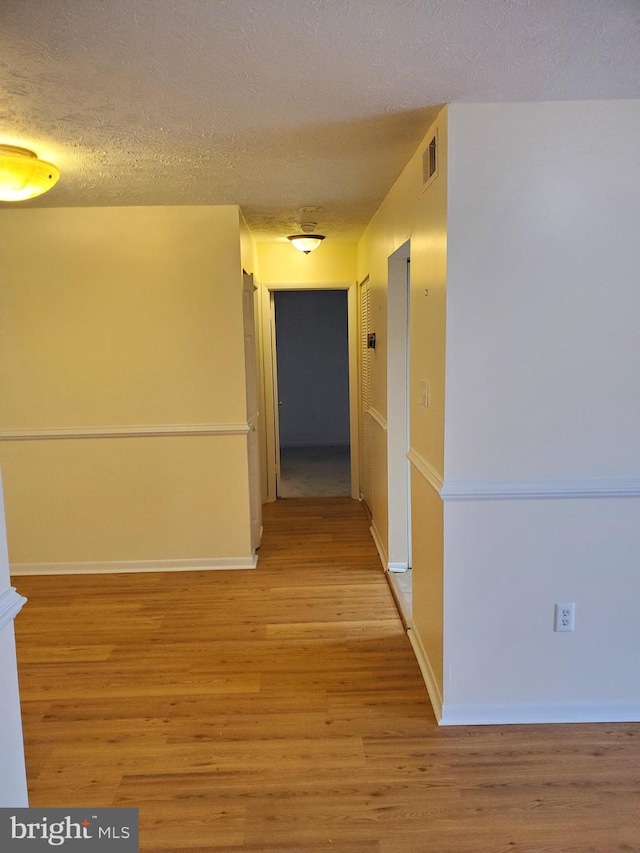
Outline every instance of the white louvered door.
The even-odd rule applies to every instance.
[[[371,351],[368,346],[368,337],[371,327],[371,295],[368,277],[361,283],[359,295],[360,335],[360,435],[360,488],[361,498],[371,510],[371,455],[372,427],[370,410],[371,400]]]

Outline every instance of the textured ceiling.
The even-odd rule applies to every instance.
[[[318,229],[337,240],[356,239],[416,147],[440,104],[457,101],[509,101],[640,97],[640,6],[637,0],[0,0],[0,142],[26,145],[59,165],[63,176],[55,189],[26,206],[68,206],[239,203],[259,239],[283,238],[299,220],[298,208],[319,205]]]

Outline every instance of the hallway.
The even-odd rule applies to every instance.
[[[394,608],[361,505],[348,499],[299,499],[264,506],[265,533],[257,570],[19,578],[19,590],[30,599],[16,623],[31,806],[139,806],[142,853],[225,851],[264,853],[517,853],[639,850],[636,771],[640,757],[640,725],[526,726],[437,729],[413,652]]]

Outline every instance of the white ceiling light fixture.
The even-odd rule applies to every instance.
[[[6,201],[10,202],[26,200],[37,196],[51,189],[59,179],[60,173],[56,166],[50,163],[40,160],[35,153],[27,149],[11,145],[0,144],[0,201]]]
[[[303,233],[292,235],[287,238],[295,248],[304,253],[308,254],[318,248],[325,237],[321,235],[314,233],[316,226],[316,222],[306,222],[300,224],[300,228]]]

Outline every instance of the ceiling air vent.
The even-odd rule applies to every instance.
[[[437,133],[430,141],[423,153],[423,189],[426,188],[437,175]]]

